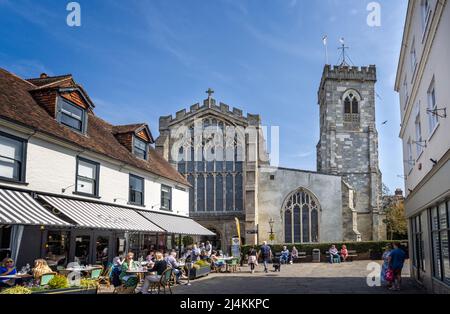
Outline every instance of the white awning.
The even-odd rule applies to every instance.
[[[78,224],[79,227],[84,227],[101,229],[129,231],[152,232],[164,232],[164,230],[160,228],[139,214],[133,209],[97,203],[91,202],[43,195],[39,195],[39,197]]]
[[[215,234],[190,218],[186,217],[158,213],[146,211],[139,211],[142,215],[157,225],[162,228],[168,233],[188,235],[197,235],[214,236]]]
[[[42,206],[26,192],[13,191],[13,190],[0,189],[0,224],[23,225],[35,225],[58,226],[72,226],[54,215],[48,210]]]

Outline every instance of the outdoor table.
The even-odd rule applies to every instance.
[[[25,279],[32,278],[33,276],[29,274],[16,274],[12,275],[4,275],[0,276],[0,279]]]

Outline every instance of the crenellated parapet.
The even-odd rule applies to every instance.
[[[217,106],[216,100],[211,97],[206,98],[201,106],[199,103],[190,106],[189,110],[185,109],[176,112],[175,116],[171,115],[165,116],[160,117],[159,122],[159,129],[161,133],[170,129],[170,126],[178,124],[183,121],[194,117],[208,110],[212,110],[214,112],[227,118],[232,118],[237,120],[243,124],[243,125],[258,126],[261,124],[261,120],[260,115],[248,114],[245,116],[242,109],[231,107],[227,104],[220,102]]]

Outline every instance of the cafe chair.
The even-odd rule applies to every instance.
[[[104,272],[102,273],[98,279],[99,287],[101,286],[99,285],[104,285],[109,289],[111,285],[111,275],[113,267],[111,266],[107,268],[106,268]]]
[[[44,274],[40,276],[39,281],[39,285],[40,287],[44,287],[47,286],[50,281],[55,277],[57,273],[56,272],[52,272],[50,273]]]
[[[90,279],[98,280],[100,277],[103,271],[103,267],[101,268],[97,268],[92,270],[91,272]]]
[[[150,291],[156,290],[156,286],[158,289],[158,294],[161,294],[162,289],[166,295],[166,288],[168,288],[170,293],[171,294],[172,294],[171,285],[171,281],[173,274],[173,269],[171,268],[167,268],[162,274],[160,279],[159,282],[157,282],[153,283],[150,287]]]

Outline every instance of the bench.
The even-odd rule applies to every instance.
[[[293,263],[300,263],[301,261],[302,260],[307,258],[308,256],[306,252],[298,252],[298,257],[294,258],[292,258]]]
[[[348,250],[348,256],[347,260],[352,261],[353,261],[354,258],[358,257],[356,250]]]

